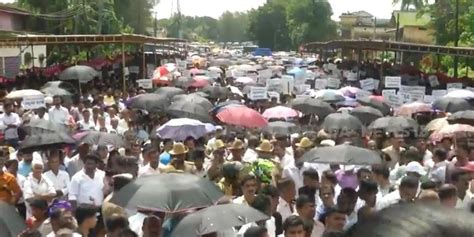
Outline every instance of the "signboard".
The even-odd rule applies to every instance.
[[[36,96],[27,96],[23,97],[22,102],[22,107],[26,109],[35,109],[43,107],[45,107],[45,99],[44,95],[38,95]]]
[[[408,103],[412,102],[412,97],[410,93],[405,92],[401,92],[398,94],[400,98],[402,103]]]
[[[5,74],[4,74],[6,78],[15,78],[18,74],[20,71],[21,58],[17,56],[13,56],[15,57],[5,57],[4,60],[4,66]]]
[[[316,73],[315,73],[311,71],[306,71],[305,76],[305,80],[314,80],[316,77]]]
[[[319,89],[319,90],[323,89],[327,89],[326,88],[328,84],[328,80],[326,79],[316,79],[315,84],[315,89]]]
[[[257,100],[266,100],[267,98],[267,88],[263,87],[252,87],[250,88],[249,99],[254,101]]]
[[[275,91],[279,93],[282,93],[281,79],[269,79],[271,80],[267,80],[266,86],[267,84],[267,90],[270,91]]]
[[[380,81],[381,80],[373,79],[374,83],[374,90],[378,90],[379,89]]]
[[[347,80],[352,81],[356,81],[358,77],[358,74],[351,71],[350,70],[347,74]]]
[[[440,85],[438,79],[439,78],[435,75],[431,75],[427,78],[429,79],[429,84],[430,82],[431,87],[435,87],[439,85]]]
[[[385,87],[388,88],[400,88],[401,84],[401,77],[385,77]]]
[[[401,86],[399,92],[405,94],[410,94],[411,101],[407,101],[407,102],[420,101],[424,101],[424,97],[426,90],[427,89],[423,86]]]
[[[259,71],[257,83],[265,84],[267,83],[265,82],[271,78],[273,74],[271,69],[267,69]]]
[[[286,95],[293,93],[295,83],[293,78],[291,76],[289,77],[282,77],[281,81],[282,93]]]
[[[304,85],[296,85],[295,88],[295,94],[302,94],[311,89],[311,86],[307,84],[302,84]]]
[[[180,60],[179,59],[176,63],[176,64],[178,68],[178,70],[182,71],[187,69],[187,65],[186,61]]]
[[[370,91],[374,89],[375,87],[374,79],[368,78],[370,79],[360,80],[360,86],[363,90]]]
[[[463,85],[462,83],[448,83],[447,82],[446,87],[448,91],[448,92],[454,89],[462,89]]]
[[[432,104],[430,103],[434,102],[433,96],[431,95],[425,95],[424,98],[424,103]]]
[[[153,88],[153,84],[151,79],[140,79],[136,81],[138,85],[138,87],[140,87],[146,89],[151,89]]]
[[[280,94],[278,92],[272,91],[268,91],[268,97],[269,95],[270,99],[272,98],[276,98],[278,104],[279,102],[280,104]]]
[[[435,100],[444,96],[447,94],[447,90],[432,90],[432,95],[434,100]]]
[[[333,78],[329,78],[327,81],[327,87],[336,89],[339,88],[341,83],[339,79]]]
[[[382,90],[382,96],[386,99],[387,99],[389,95],[396,95],[396,90],[394,89],[385,89],[387,90]]]
[[[133,74],[131,73],[135,74],[139,74],[139,70],[140,71],[138,66],[130,66],[128,67],[129,73]]]
[[[390,94],[386,97],[388,98],[385,98],[388,104],[393,107],[398,107],[402,105],[402,101],[399,95],[392,95]]]

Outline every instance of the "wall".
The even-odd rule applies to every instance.
[[[47,56],[46,50],[46,46],[44,45],[37,45],[39,46],[30,47],[21,47],[21,49],[18,47],[4,47],[0,48],[0,59],[1,57],[0,63],[3,65],[0,65],[0,75],[8,74],[6,75],[12,74],[4,71],[5,62],[6,62],[5,58],[16,57],[20,57],[20,65],[18,65],[18,68],[25,63],[24,60],[24,55],[27,51],[28,52],[33,55],[32,49],[34,51],[34,66],[36,67],[40,66],[40,64],[38,58],[39,54],[45,54],[43,55]],[[33,65],[30,65],[30,67],[33,66]]]
[[[374,27],[364,26],[356,26],[358,27],[353,27],[351,33],[351,38],[354,39],[360,39],[362,38],[367,39],[373,39],[374,37]],[[395,29],[393,28],[385,28],[377,27],[375,30],[375,39],[389,40],[393,40],[395,37]]]
[[[13,15],[5,12],[0,12],[0,30],[5,31],[14,31],[15,29],[13,22],[14,21],[12,16]]]
[[[402,41],[405,42],[417,43],[428,44],[432,44],[435,42],[434,33],[435,33],[433,29],[428,29],[423,27],[413,26],[404,26],[403,31],[403,36]]]

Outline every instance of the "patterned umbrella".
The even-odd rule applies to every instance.
[[[427,132],[431,132],[439,130],[444,127],[449,125],[449,124],[446,117],[442,117],[444,118],[439,118],[432,120],[425,126],[423,130]]]
[[[239,106],[237,107],[228,107],[219,112],[216,116],[220,121],[227,124],[239,126],[249,128],[260,128],[264,127],[268,125],[267,121],[261,114],[254,110],[244,106]]]
[[[457,133],[463,133],[465,132],[470,133],[474,133],[474,126],[463,124],[451,124],[447,126],[445,126],[439,130],[434,132],[430,137],[433,141],[439,141],[443,139],[444,138],[451,138]]]
[[[413,103],[405,104],[404,104],[395,110],[395,116],[406,116],[410,117],[414,114],[417,113],[432,112],[433,109],[431,104],[429,104],[421,102],[411,102]]]

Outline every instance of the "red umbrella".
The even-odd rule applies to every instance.
[[[198,88],[202,88],[207,86],[211,83],[209,83],[209,78],[205,76],[195,76],[193,79],[193,81],[190,86],[193,87]]]
[[[261,114],[254,110],[244,106],[237,107],[228,107],[224,109],[215,116],[224,123],[239,126],[250,128],[260,128],[264,127],[268,125],[267,121]]]

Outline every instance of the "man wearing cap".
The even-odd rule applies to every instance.
[[[209,179],[217,182],[221,180],[222,176],[222,167],[225,161],[224,159],[225,153],[225,145],[223,141],[219,139],[215,141],[211,156],[211,163],[208,167],[208,171],[207,172]]]
[[[244,149],[244,143],[239,139],[237,139],[233,141],[227,149],[229,150],[231,154],[228,156],[227,160],[232,161],[242,162],[243,153]]]
[[[162,173],[167,173],[172,172],[179,171],[187,173],[191,173],[192,171],[192,165],[185,161],[187,155],[189,150],[188,149],[183,143],[176,143],[173,145],[173,149],[169,152],[172,157],[170,164],[162,169],[161,170]]]
[[[303,137],[300,141],[300,142],[295,145],[299,148],[301,148],[305,150],[305,152],[306,152],[312,149],[314,146],[313,142],[308,138],[307,137]]]
[[[279,164],[274,160],[275,156],[273,152],[274,151],[274,147],[269,140],[263,140],[259,146],[255,149],[257,152],[259,157],[256,162],[252,165],[252,172],[259,178],[260,182],[264,183],[269,184],[273,181],[276,182],[274,174],[279,173],[278,168]]]
[[[207,149],[212,150],[214,150],[215,149],[216,141],[221,139],[223,134],[223,127],[221,126],[216,126],[215,129],[215,136],[210,139],[209,140],[207,144]]]
[[[4,112],[0,117],[0,121],[2,124],[4,128],[4,137],[6,144],[10,145],[16,149],[19,145],[18,143],[19,141],[18,128],[21,124],[22,123],[21,119],[18,114],[13,112],[14,111],[14,107],[13,102],[9,101],[5,101],[3,106]]]

